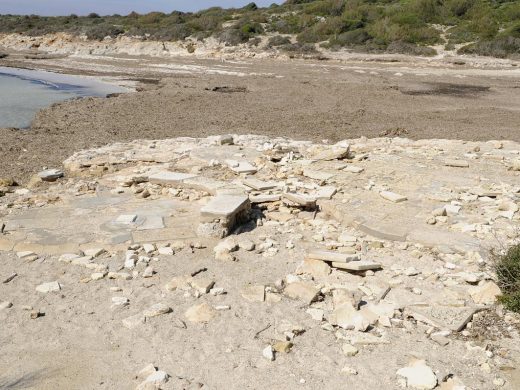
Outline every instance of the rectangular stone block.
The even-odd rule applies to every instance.
[[[250,207],[249,197],[242,195],[228,195],[222,194],[214,197],[204,206],[202,207],[200,212],[203,219],[208,220],[223,218],[227,219],[232,217],[238,213]]]

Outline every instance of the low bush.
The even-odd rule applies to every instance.
[[[270,38],[269,39],[267,43],[267,48],[271,48],[280,46],[290,44],[291,42],[290,38],[286,36],[277,35]]]
[[[502,296],[498,298],[504,305],[508,309],[515,312],[520,313],[520,245],[511,246],[504,255],[499,256],[495,256],[495,270],[498,280],[498,285],[502,292]]]
[[[400,41],[394,41],[388,45],[386,51],[389,53],[393,53],[406,54],[418,56],[434,56],[437,54],[436,50],[430,47],[420,46],[411,43]]]
[[[512,36],[504,36],[491,40],[486,40],[464,46],[457,51],[461,54],[473,54],[503,58],[515,58],[520,57],[520,39]]]

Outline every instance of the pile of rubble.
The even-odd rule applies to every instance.
[[[520,217],[520,145],[512,142],[472,142],[437,140],[413,141],[399,138],[355,139],[332,145],[263,137],[231,135],[201,139],[184,138],[156,141],[138,141],[79,152],[64,162],[64,170],[45,170],[31,182],[31,188],[4,187],[0,205],[1,221],[0,250],[14,253],[24,262],[54,261],[91,272],[82,282],[154,280],[158,277],[157,264],[187,251],[193,254],[212,248],[216,264],[237,265],[245,258],[267,271],[278,260],[293,270],[284,276],[273,273],[271,282],[247,283],[245,276],[236,292],[227,290],[203,268],[167,275],[162,290],[168,293],[177,292],[191,298],[234,296],[251,304],[293,302],[324,332],[333,333],[344,356],[351,358],[374,347],[389,348],[394,340],[418,329],[435,345],[445,348],[464,340],[484,376],[485,389],[506,385],[499,368],[513,363],[517,352],[499,344],[474,345],[474,322],[491,312],[498,316],[509,336],[517,339],[518,317],[496,305],[500,290],[496,284],[489,250],[517,243]],[[419,355],[396,371],[395,384],[418,389],[464,389],[474,378],[436,372]],[[285,322],[257,353],[271,362],[279,355],[292,353],[309,328]],[[208,300],[191,304],[175,322],[181,329],[188,323],[211,324],[221,313],[233,311],[232,304]],[[126,329],[139,329],[154,317],[167,315],[175,309],[159,301],[120,321]],[[167,383],[169,375],[150,364],[138,376],[145,381],[138,388],[159,388]],[[46,294],[62,290],[61,281],[53,280],[35,286],[37,293]],[[363,367],[344,366],[340,371],[345,375],[363,375]],[[127,307],[131,303],[125,296],[113,296],[113,307]],[[5,285],[17,279],[16,272],[3,279]],[[11,302],[5,301],[1,310],[13,310]],[[122,290],[112,285],[112,294]],[[31,313],[37,319],[39,310]]]

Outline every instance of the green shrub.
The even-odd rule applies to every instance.
[[[270,48],[276,47],[284,45],[290,44],[291,42],[290,38],[285,36],[284,36],[277,35],[270,38],[269,39],[267,43],[267,47]]]
[[[125,32],[121,27],[104,24],[100,24],[90,29],[86,33],[86,35],[89,40],[102,40],[108,36],[114,38]]]
[[[437,54],[436,50],[430,47],[420,46],[411,43],[400,41],[395,41],[389,44],[386,51],[390,53],[394,53],[414,55],[419,56],[434,56]]]
[[[330,43],[332,45],[336,45],[348,47],[357,46],[363,44],[372,38],[364,29],[358,29],[356,30],[348,31],[337,36],[333,38],[331,38]]]
[[[462,54],[476,54],[485,56],[489,56],[501,58],[515,57],[515,58],[520,56],[520,38],[509,36],[499,37],[495,39],[482,41],[462,47],[458,52]]]
[[[498,279],[498,283],[503,295],[499,299],[507,309],[520,313],[520,245],[517,244],[509,248],[504,255],[496,257],[495,270]]]

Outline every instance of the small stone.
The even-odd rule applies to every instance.
[[[436,334],[432,334],[434,335],[431,335],[431,339],[441,346],[445,346],[449,344],[450,342],[450,341],[447,337],[440,335]]]
[[[503,387],[505,384],[506,383],[504,379],[502,378],[496,378],[493,380],[493,384],[498,387]]]
[[[348,366],[344,366],[340,372],[346,375],[357,375],[358,373],[358,371],[357,370],[353,368]]]
[[[137,374],[137,378],[143,380],[145,379],[152,374],[156,372],[156,368],[153,364],[149,364],[146,366]]]
[[[272,347],[274,350],[275,351],[279,353],[289,353],[292,347],[293,347],[293,343],[289,341],[278,341],[274,343]]]
[[[124,326],[129,329],[133,329],[145,323],[145,318],[143,314],[139,313],[132,316],[126,318],[122,320],[123,326]]]
[[[129,299],[125,297],[113,297],[111,298],[113,306],[127,306],[129,303]]]
[[[103,279],[106,275],[106,273],[104,272],[98,272],[96,273],[92,273],[91,276],[91,280],[93,280],[94,281]]]
[[[414,360],[406,367],[402,368],[397,371],[397,375],[405,378],[407,387],[424,390],[434,389],[437,385],[437,378],[431,368],[427,366],[424,360]]]
[[[470,287],[469,293],[471,297],[476,304],[492,305],[496,302],[498,297],[501,295],[501,291],[499,287],[492,281],[485,281],[476,286]]]
[[[366,260],[362,260],[356,261],[346,263],[342,263],[332,262],[333,267],[349,271],[356,271],[377,270],[382,268],[381,264]]]
[[[144,279],[145,278],[149,278],[153,276],[155,272],[153,268],[154,267],[149,266],[147,267],[146,267],[142,275]]]
[[[189,281],[190,285],[195,289],[201,294],[207,294],[214,285],[216,283],[211,278],[205,277],[197,277],[199,278],[194,278]]]
[[[343,344],[342,349],[343,354],[350,357],[354,356],[360,351],[356,347],[350,344]]]
[[[43,293],[55,292],[61,290],[61,288],[60,284],[56,281],[52,282],[49,282],[41,284],[36,287],[36,291]]]
[[[143,311],[143,315],[145,318],[149,318],[154,317],[165,314],[169,313],[173,310],[170,307],[162,303],[158,303],[153,305],[149,308]]]
[[[21,259],[28,261],[33,261],[37,259],[38,257],[39,256],[35,253],[31,251],[24,251],[20,252],[17,252],[17,256],[20,260]]]
[[[40,317],[42,317],[46,314],[38,310],[32,310],[30,314],[30,318],[32,319],[36,319]]]
[[[116,224],[129,225],[133,224],[137,219],[137,215],[132,214],[128,215],[119,215],[115,221]]]
[[[381,197],[392,202],[397,203],[403,202],[407,200],[407,197],[393,192],[387,191],[381,191],[380,194]]]
[[[196,305],[189,308],[185,313],[186,318],[191,322],[195,322],[204,323],[208,322],[213,319],[216,315],[216,310],[212,307],[206,303],[201,303],[203,304]]]
[[[238,242],[238,246],[242,249],[247,251],[251,251],[255,249],[255,244],[253,241],[245,239]]]
[[[38,178],[39,176],[42,181],[51,182],[55,181],[59,178],[63,177],[64,175],[63,171],[62,171],[58,169],[48,169],[38,173]]]
[[[469,163],[467,161],[461,160],[450,159],[445,161],[445,166],[462,168],[466,168],[469,167]]]
[[[170,256],[174,255],[174,251],[173,248],[169,247],[161,247],[158,249],[158,253],[161,255],[170,255]]]
[[[11,302],[7,301],[2,301],[4,302],[0,302],[0,311],[2,311],[6,309],[10,308],[14,305]]]
[[[331,269],[328,264],[320,260],[309,259],[305,259],[298,267],[296,271],[297,274],[308,274],[315,278],[320,278],[325,277],[331,273]]]
[[[284,294],[290,298],[300,300],[307,304],[311,304],[317,297],[320,291],[319,289],[315,287],[312,283],[304,282],[295,282],[287,285],[284,290]]]
[[[91,248],[83,251],[85,255],[86,256],[90,256],[94,258],[99,256],[104,253],[105,253],[105,249],[103,248]]]
[[[324,315],[324,310],[315,308],[308,308],[306,311],[306,313],[310,315],[313,320],[320,321],[320,322],[323,321]]]
[[[6,284],[12,281],[17,275],[17,273],[15,272],[6,277],[3,281],[4,284]]]
[[[250,302],[264,302],[265,300],[265,286],[263,285],[246,285],[248,286],[244,286],[241,290],[241,294],[243,298]]]
[[[275,356],[274,351],[271,345],[269,345],[263,349],[262,353],[263,357],[270,361],[274,361],[275,360]]]
[[[160,385],[163,385],[168,382],[169,378],[169,376],[166,372],[159,370],[152,373],[141,383],[137,389],[139,390],[143,389],[148,389],[148,385],[153,385],[155,389],[163,387]]]
[[[156,248],[154,244],[143,244],[142,246],[145,253],[150,254],[156,251]]]

